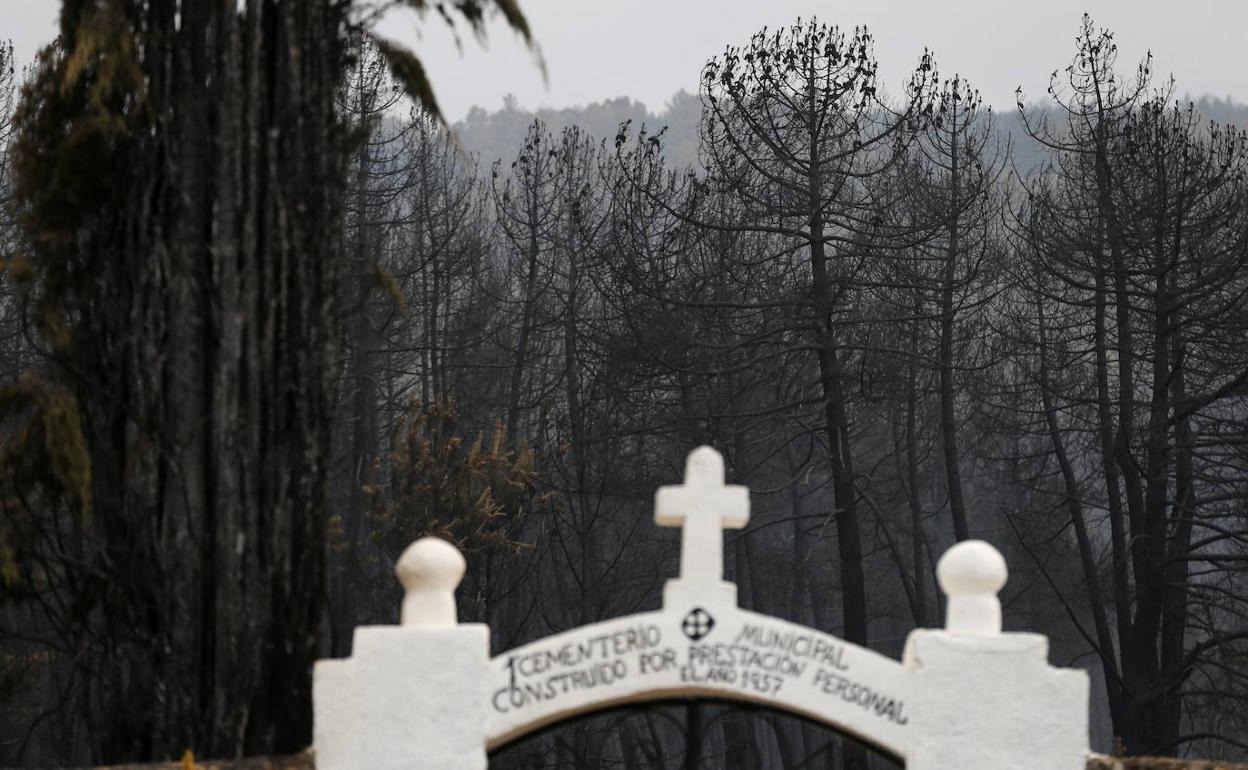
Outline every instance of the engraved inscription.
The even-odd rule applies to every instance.
[[[821,702],[831,709],[849,707],[901,727],[909,722],[904,696],[889,691],[896,683],[871,681],[879,663],[867,664],[861,656],[871,653],[820,632],[758,618],[742,622],[716,617],[701,607],[690,607],[673,621],[641,622],[607,633],[601,633],[523,649],[499,659],[506,682],[492,693],[491,703],[496,713],[514,715],[532,708],[556,708],[573,694],[593,691],[593,695],[578,697],[605,700],[624,694],[687,688],[738,691],[744,697],[770,699],[782,704],[800,702],[806,708]]]

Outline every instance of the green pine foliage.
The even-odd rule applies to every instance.
[[[513,548],[522,546],[514,538],[527,517],[551,504],[548,497],[540,492],[534,451],[525,445],[513,446],[507,439],[505,428],[499,423],[490,434],[466,435],[461,429],[459,411],[453,399],[440,399],[425,403],[414,399],[397,423],[386,463],[378,457],[373,470],[374,481],[364,488],[370,500],[370,522],[376,542],[393,555],[419,536],[432,535],[447,539],[468,552],[500,547]]]

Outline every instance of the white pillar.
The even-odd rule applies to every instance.
[[[1047,664],[1048,638],[1030,633],[1001,633],[1001,609],[997,594],[1008,578],[1004,560],[994,547],[982,541],[965,541],[948,550],[939,562],[936,574],[947,599],[946,629],[912,631],[907,641],[903,663],[915,674],[910,728],[912,739],[906,770],[1085,770],[1088,754],[1088,676],[1083,670],[1059,669]]]
[[[452,545],[431,537],[414,542],[401,557],[395,571],[405,589],[400,625],[356,628],[352,658],[317,662],[314,673],[314,744],[317,770],[485,770],[486,764],[483,706],[488,702],[489,630],[484,624],[457,624],[454,592],[464,573],[464,558]]]

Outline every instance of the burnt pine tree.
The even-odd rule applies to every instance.
[[[347,480],[330,480],[347,498],[334,506],[342,512],[332,522],[335,532],[340,528],[344,538],[331,549],[329,601],[330,654],[336,657],[349,654],[352,633],[359,616],[356,587],[360,579],[360,548],[367,505],[363,490],[380,449],[378,352],[382,326],[393,302],[382,301],[390,282],[380,259],[391,200],[400,192],[393,158],[401,147],[402,134],[391,129],[384,119],[400,104],[402,93],[390,78],[384,62],[374,47],[365,43],[346,77],[347,83],[339,95],[339,114],[355,135],[355,148],[347,169],[340,251],[344,268],[339,292],[343,318],[345,374],[341,382],[342,398],[349,406],[350,439],[348,456],[333,458],[347,470]]]
[[[947,507],[949,516],[933,534],[942,540],[950,532],[957,541],[969,538],[973,527],[964,492],[963,469],[965,450],[958,439],[972,410],[968,406],[986,361],[987,318],[1000,289],[1001,239],[997,236],[1006,148],[978,94],[963,77],[945,80],[935,94],[932,113],[910,147],[906,158],[889,172],[887,199],[897,201],[881,210],[886,238],[880,238],[878,255],[859,276],[866,301],[860,303],[858,343],[862,350],[859,380],[866,408],[873,409],[872,425],[892,425],[892,440],[888,452],[896,469],[893,482],[875,487],[874,510],[909,509],[910,555],[903,557],[902,539],[894,536],[887,516],[876,517],[918,626],[927,626],[931,615],[928,599],[934,578],[925,509],[939,512]]]
[[[909,100],[897,113],[878,97],[872,37],[861,27],[850,34],[813,20],[772,32],[760,31],[743,47],[731,47],[707,64],[702,75],[704,161],[712,183],[730,191],[740,202],[743,215],[735,222],[705,222],[709,226],[774,234],[788,240],[807,253],[807,282],[801,297],[809,349],[817,359],[827,456],[831,471],[842,590],[843,636],[857,643],[867,643],[868,626],[862,540],[855,487],[847,365],[851,358],[846,329],[854,294],[853,275],[880,223],[875,211],[882,205],[871,183],[899,159],[936,78],[930,58],[925,55],[907,85]]]
[[[1059,466],[1068,513],[1075,534],[1094,628],[1089,634],[1103,667],[1114,730],[1130,753],[1173,753],[1193,738],[1184,733],[1195,702],[1221,711],[1244,685],[1242,677],[1225,672],[1225,659],[1239,650],[1246,635],[1229,619],[1243,615],[1241,566],[1225,554],[1242,548],[1242,461],[1233,414],[1248,378],[1243,352],[1248,323],[1242,300],[1248,263],[1248,138],[1241,130],[1205,123],[1195,111],[1172,103],[1169,88],[1147,94],[1148,61],[1125,81],[1113,70],[1117,49],[1112,36],[1085,19],[1075,60],[1052,90],[1059,96],[1059,125],[1032,125],[1033,133],[1054,153],[1054,169],[1031,186],[1023,231],[1032,274],[1044,421]],[[1215,730],[1202,737],[1233,742],[1238,738]],[[1105,511],[1102,524],[1093,509]]]
[[[997,145],[990,111],[984,109],[979,95],[963,78],[957,77],[943,84],[937,96],[933,116],[915,144],[923,174],[912,195],[918,207],[925,210],[916,217],[921,228],[926,218],[933,226],[924,242],[914,251],[920,294],[931,295],[931,307],[921,311],[935,321],[937,383],[942,464],[945,472],[945,487],[955,539],[961,541],[970,537],[958,438],[959,426],[957,374],[974,363],[964,341],[974,334],[976,322],[993,296],[993,262],[999,245],[992,236],[998,212],[997,183],[1005,159]]]
[[[563,219],[559,191],[564,181],[559,174],[557,142],[541,121],[534,121],[530,126],[522,146],[505,174],[501,161],[495,161],[491,176],[491,193],[499,229],[508,248],[510,283],[508,293],[519,303],[515,329],[510,331],[512,356],[506,408],[507,433],[513,440],[528,439],[540,428],[533,425],[531,412],[551,386],[539,376],[545,367],[537,365],[546,352],[553,313],[548,310],[552,269],[552,244]]]

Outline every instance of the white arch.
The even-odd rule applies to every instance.
[[[855,736],[903,759],[908,751],[909,679],[902,664],[830,635],[771,617],[722,605],[706,608],[691,606],[618,618],[547,637],[490,659],[486,735],[487,749],[494,750],[538,729],[564,720],[629,703],[686,698],[717,698],[753,703],[796,714]]]
[[[798,714],[857,737],[905,760],[908,770],[996,770],[1081,770],[1087,755],[1088,680],[1084,671],[1053,669],[1047,663],[1047,638],[1032,634],[1002,634],[998,592],[1008,576],[1003,558],[989,544],[968,541],[951,548],[938,564],[938,579],[948,598],[946,628],[913,631],[907,639],[904,665],[825,633],[737,608],[734,584],[720,580],[717,528],[743,523],[741,492],[722,484],[722,464],[711,449],[691,454],[685,486],[660,490],[659,524],[679,523],[700,547],[686,550],[681,577],[665,584],[662,610],[619,618],[554,635],[490,659],[488,626],[456,623],[453,594],[465,566],[451,545],[424,540],[411,545],[397,569],[406,590],[401,626],[357,628],[352,658],[318,662],[314,675],[314,743],[320,770],[486,770],[487,752],[551,723],[627,703],[680,698],[721,698],[755,703]]]

